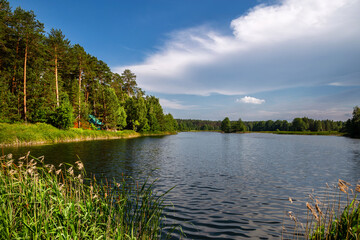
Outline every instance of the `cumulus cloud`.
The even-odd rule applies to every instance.
[[[184,105],[181,101],[175,100],[170,100],[162,98],[159,99],[159,100],[162,107],[169,109],[184,110],[191,110],[196,108],[198,106],[192,105]]]
[[[236,99],[236,102],[244,103],[253,104],[260,104],[265,103],[265,100],[261,99],[253,98],[255,97],[246,96],[240,99]]]
[[[252,9],[244,15],[232,21],[230,26],[233,31],[233,35],[224,35],[206,27],[197,27],[173,33],[161,50],[151,55],[142,63],[136,65],[115,67],[113,71],[121,73],[127,67],[137,74],[139,84],[144,90],[156,93],[207,95],[214,93],[226,95],[239,95],[252,94],[258,92],[302,86],[331,85],[339,86],[346,85],[360,85],[358,66],[360,62],[360,29],[357,25],[360,21],[360,0],[283,0],[275,5],[260,5]]]

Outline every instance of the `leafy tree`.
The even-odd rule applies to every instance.
[[[59,106],[59,91],[58,74],[58,70],[59,62],[63,59],[66,52],[69,49],[70,41],[66,39],[61,30],[59,29],[51,29],[50,34],[49,34],[47,39],[47,43],[51,50],[49,51],[52,58],[54,62],[54,69],[56,97],[56,105]]]
[[[245,132],[247,129],[244,123],[241,119],[240,117],[239,120],[235,123],[234,130],[234,131],[239,132]]]
[[[353,111],[353,115],[352,119],[349,119],[346,123],[346,129],[350,136],[355,137],[360,137],[360,108],[357,106],[355,106]]]
[[[60,104],[58,108],[57,106],[54,113],[50,115],[49,123],[58,128],[66,130],[73,126],[74,119],[73,114],[73,109],[71,104],[66,94],[64,94],[62,98],[61,104]]]
[[[121,129],[126,126],[126,114],[124,108],[121,106],[113,88],[106,87],[104,91],[105,93],[106,102],[107,110],[107,115],[104,122],[103,122],[107,128],[116,129],[118,128]]]
[[[137,87],[136,79],[136,75],[133,73],[128,69],[126,69],[121,75],[122,78],[124,82],[124,86],[126,91],[127,91],[128,96],[132,96],[136,95],[136,85]]]
[[[295,131],[305,131],[307,128],[306,124],[303,120],[302,118],[295,118],[292,122],[292,129]]]
[[[77,61],[78,81],[78,117],[77,115],[78,122],[78,126],[80,129],[81,122],[80,124],[81,118],[81,99],[82,79],[86,65],[87,55],[84,49],[80,45],[76,44],[72,49],[73,53],[75,56]]]
[[[24,51],[23,78],[23,112],[25,123],[27,120],[27,64],[28,58],[31,53],[36,51],[39,40],[42,36],[44,25],[37,20],[35,15],[33,11],[25,11],[19,7],[14,11],[14,15],[18,16],[17,23],[15,26],[19,39],[22,39],[24,43]]]
[[[164,123],[162,127],[162,131],[171,132],[173,132],[177,130],[178,126],[177,122],[170,113],[164,116]]]
[[[222,121],[221,126],[221,130],[226,133],[229,133],[231,130],[231,125],[230,121],[228,117],[227,117]]]

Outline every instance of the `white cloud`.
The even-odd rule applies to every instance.
[[[183,102],[176,100],[171,100],[160,98],[159,100],[162,107],[170,109],[185,110],[191,110],[196,108],[198,106],[192,105],[185,105],[181,103]]]
[[[360,21],[360,0],[281,0],[279,4],[270,6],[260,5],[250,10],[247,14],[235,19],[231,23],[233,35],[226,36],[206,27],[198,27],[173,33],[162,49],[148,57],[144,62],[137,65],[116,67],[112,70],[120,73],[126,68],[131,69],[138,76],[138,83],[144,90],[158,93],[208,95],[214,93],[229,95],[241,95],[290,87],[322,85],[360,85],[358,67],[360,63],[360,29],[357,25]]]
[[[253,104],[260,104],[265,103],[265,100],[261,99],[253,98],[255,97],[246,96],[240,99],[236,99],[236,102],[244,103]]]

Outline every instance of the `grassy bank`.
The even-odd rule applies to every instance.
[[[136,181],[129,179],[124,179],[120,182],[106,182],[102,184],[93,179],[84,178],[85,174],[84,166],[80,161],[76,162],[76,166],[65,164],[58,166],[43,164],[43,158],[30,158],[29,154],[15,161],[12,158],[11,154],[0,157],[0,239],[159,239],[162,231],[162,211],[164,207],[164,195],[156,195],[152,189],[152,184],[145,183],[140,187]]]
[[[42,123],[30,124],[14,124],[0,123],[0,146],[16,145],[39,144],[54,143],[63,142],[80,141],[102,139],[129,138],[144,136],[159,135],[171,134],[162,132],[141,134],[134,131],[128,130],[114,132],[110,131],[103,131],[89,130],[79,129],[61,130],[54,127],[50,125]]]

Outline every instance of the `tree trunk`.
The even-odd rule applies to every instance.
[[[80,67],[79,74],[79,99],[78,114],[78,128],[82,127],[81,126],[80,123],[81,125],[80,121],[81,115],[80,117],[81,113],[81,73],[82,71]]]
[[[59,98],[58,83],[58,75],[57,60],[58,60],[57,57],[57,50],[55,45],[55,75],[56,89],[56,93],[57,105],[59,108]]]
[[[28,47],[28,39],[26,40],[25,51],[24,68],[24,101],[23,99],[24,103],[24,118],[26,124],[27,121],[27,117],[26,100],[26,71],[27,61],[27,57],[28,51],[27,53]]]
[[[18,57],[19,48],[20,38],[19,38],[17,42],[16,51],[16,55],[14,65],[14,71],[12,81],[12,91],[10,92],[15,93],[17,83],[16,85],[16,70],[17,66],[16,61]]]

